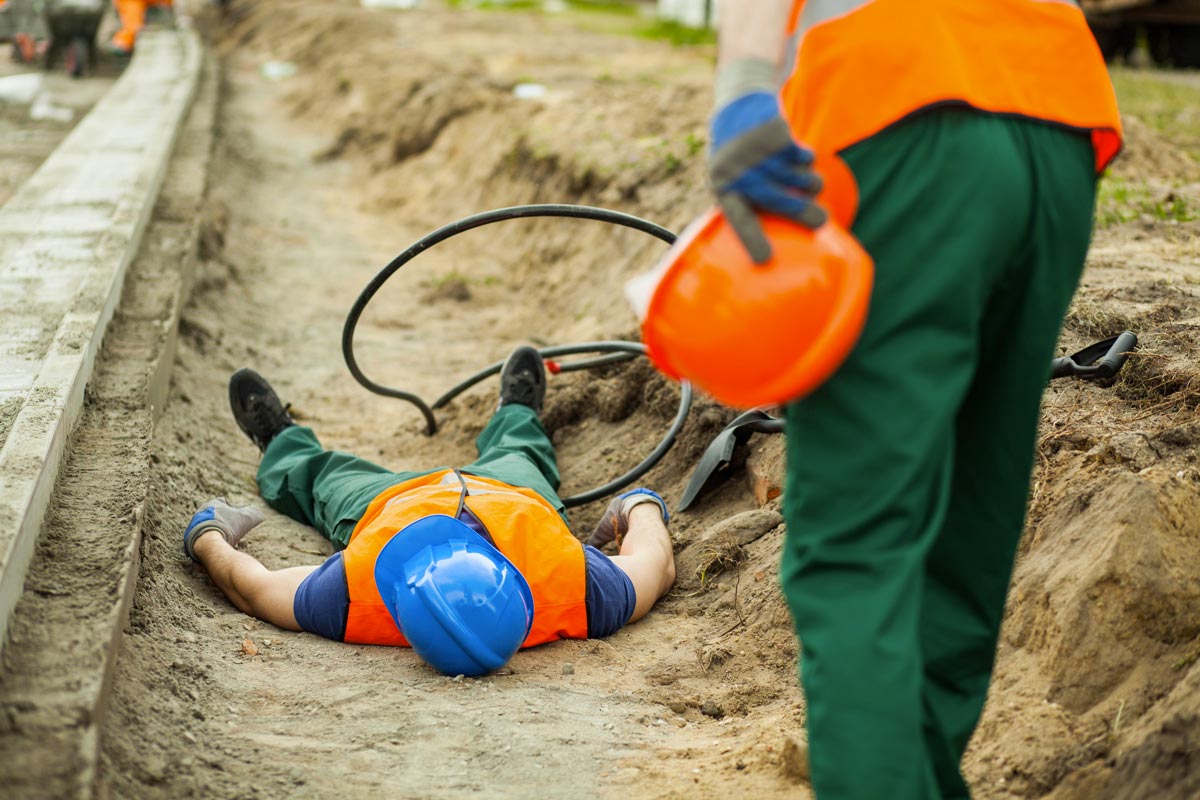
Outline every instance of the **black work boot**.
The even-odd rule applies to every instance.
[[[240,429],[263,451],[280,431],[295,424],[285,407],[269,383],[256,372],[244,367],[232,375],[229,384],[229,396],[232,413]]]
[[[546,388],[546,374],[543,359],[535,348],[528,346],[522,346],[515,349],[505,361],[500,373],[500,407],[513,403],[521,404],[531,408],[540,415],[543,407]]]

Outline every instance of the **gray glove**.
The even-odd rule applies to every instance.
[[[193,544],[199,536],[211,530],[218,530],[230,545],[236,548],[246,533],[264,521],[265,517],[261,511],[252,506],[238,507],[230,506],[222,496],[211,500],[200,507],[191,519],[183,535],[183,546],[185,554],[193,560],[199,562],[194,553]]]
[[[637,488],[621,494],[610,503],[587,543],[598,548],[616,540],[618,547],[628,530],[628,517],[633,508],[644,503],[655,503],[659,507],[664,523],[669,523],[669,513],[662,497],[650,489],[644,488]]]

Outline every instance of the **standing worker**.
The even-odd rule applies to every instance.
[[[725,0],[722,5],[710,165],[713,184],[726,215],[756,262],[765,262],[771,251],[751,209],[774,213],[815,228],[823,222],[818,172],[844,196],[856,186],[858,207],[850,229],[875,261],[875,285],[862,337],[840,370],[815,393],[787,407],[787,537],[780,572],[801,644],[812,782],[819,800],[969,798],[959,764],[984,704],[1016,548],[1023,526],[1041,397],[1060,326],[1081,272],[1090,236],[1097,177],[1121,148],[1120,116],[1104,63],[1077,4],[1057,0],[927,0],[917,4],[902,0]]]
[[[145,25],[159,22],[169,25],[174,24],[173,0],[112,0],[120,22],[120,27],[113,35],[107,44],[107,50],[110,54],[120,57],[131,57],[138,36]]]

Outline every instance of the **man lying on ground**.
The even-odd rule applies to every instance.
[[[410,647],[444,674],[481,675],[500,667],[518,650],[556,639],[604,637],[641,618],[674,583],[675,570],[665,502],[650,489],[636,489],[618,496],[610,505],[586,546],[574,538],[566,523],[565,507],[555,492],[559,482],[555,451],[540,421],[546,383],[543,361],[535,349],[523,346],[512,353],[501,371],[500,406],[477,440],[478,459],[462,469],[442,468],[422,473],[394,473],[357,457],[323,449],[311,429],[296,425],[270,385],[256,373],[245,368],[232,375],[229,390],[234,419],[264,454],[256,476],[262,496],[273,509],[314,527],[341,550],[321,565],[268,570],[257,559],[236,550],[237,544],[264,516],[254,508],[232,508],[222,499],[210,501],[194,515],[184,535],[184,552],[202,565],[227,598],[242,611],[284,629],[308,631],[337,641]],[[616,540],[620,554],[610,558],[595,548]]]

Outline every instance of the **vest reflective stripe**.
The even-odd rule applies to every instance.
[[[1104,169],[1121,148],[1121,124],[1115,96],[1103,59],[1078,6],[1061,0],[922,0],[811,0],[812,10],[801,0],[793,6],[789,31],[800,36],[794,67],[781,92],[782,103],[797,139],[813,148],[819,156],[835,154],[924,108],[959,102],[990,113],[1016,115],[1063,125],[1091,134],[1097,173]]]
[[[534,491],[475,476],[464,476],[469,492],[464,506],[485,526],[495,546],[509,558],[529,583],[534,599],[534,623],[522,647],[530,647],[560,638],[587,638],[585,554],[581,543],[573,536],[560,516]],[[343,555],[350,600],[345,637],[345,642],[402,646],[408,644],[388,612],[374,579],[375,560],[392,536],[412,522],[430,514],[456,515],[462,487],[452,471],[446,470],[399,484],[376,496],[359,522]]]

